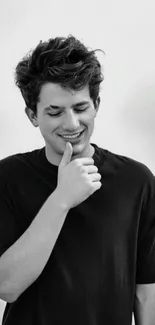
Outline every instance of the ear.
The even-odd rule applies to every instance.
[[[25,108],[25,112],[32,124],[36,127],[38,127],[38,123],[37,116],[30,108],[26,107]]]
[[[99,95],[97,99],[96,98],[95,107],[95,116],[96,116],[99,108],[100,102],[101,100]]]

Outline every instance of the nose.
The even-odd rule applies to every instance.
[[[63,124],[62,126],[64,131],[68,131],[71,132],[75,131],[79,129],[79,123],[78,119],[77,114],[76,114],[70,110],[68,112],[67,111],[65,115],[64,113],[64,117]]]

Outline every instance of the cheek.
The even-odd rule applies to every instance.
[[[93,116],[89,116],[87,120],[88,127],[91,129],[94,127],[94,116],[92,115]]]
[[[53,119],[48,118],[46,119],[42,119],[40,122],[39,126],[42,133],[48,133],[53,131],[58,127],[58,123],[57,122],[52,120]]]
[[[83,123],[86,127],[86,131],[85,136],[89,138],[92,134],[94,129],[94,118],[89,116],[90,117],[84,120],[86,121],[83,121]]]
[[[90,125],[94,124],[94,112],[90,112],[89,110],[89,114],[88,112],[85,116],[83,116],[81,120],[82,120],[82,122],[88,125]]]

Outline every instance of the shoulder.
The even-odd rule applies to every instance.
[[[30,153],[26,152],[28,153],[19,153],[8,156],[0,160],[0,177],[5,176],[3,175],[7,175],[13,172],[21,165],[21,161],[24,160],[25,160],[26,156]]]
[[[12,177],[16,177],[17,172],[18,174],[24,170],[25,166],[29,164],[30,161],[34,161],[41,149],[34,149],[36,150],[21,153],[17,153],[4,158],[0,160],[0,183],[1,185],[12,178]]]
[[[134,159],[128,156],[111,151],[97,146],[97,151],[98,155],[100,158],[100,167],[102,172],[105,177],[113,177],[121,182],[121,181],[128,186],[134,186],[140,188],[144,190],[145,187],[146,191],[150,187],[152,191],[155,189],[155,176],[145,163],[142,162]]]
[[[140,180],[145,183],[151,183],[155,181],[155,177],[151,170],[149,169],[147,165],[140,161],[134,159],[130,157],[126,156],[116,153],[109,151],[108,152],[108,157],[111,164],[115,165],[116,168],[121,170],[123,174],[126,174],[128,178],[133,177],[137,180],[139,179]]]

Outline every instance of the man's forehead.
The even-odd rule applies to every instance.
[[[75,95],[79,93],[88,92],[89,94],[89,86],[87,85],[85,85],[82,89],[76,90],[65,87],[67,88],[65,88],[58,84],[50,82],[46,82],[48,83],[43,84],[41,90],[40,94],[41,93],[48,92],[52,92],[54,94],[55,92],[55,94],[59,93]]]
[[[89,94],[89,90],[88,86],[85,86],[83,89],[79,90],[70,90],[64,89],[59,85],[51,83],[46,83],[48,84],[43,85],[41,89],[39,99],[40,97],[40,102],[44,103],[45,104],[49,104],[59,106],[65,106],[65,101],[67,105],[69,100],[69,103],[71,100],[72,104],[74,104],[84,101],[91,102],[91,99]]]

